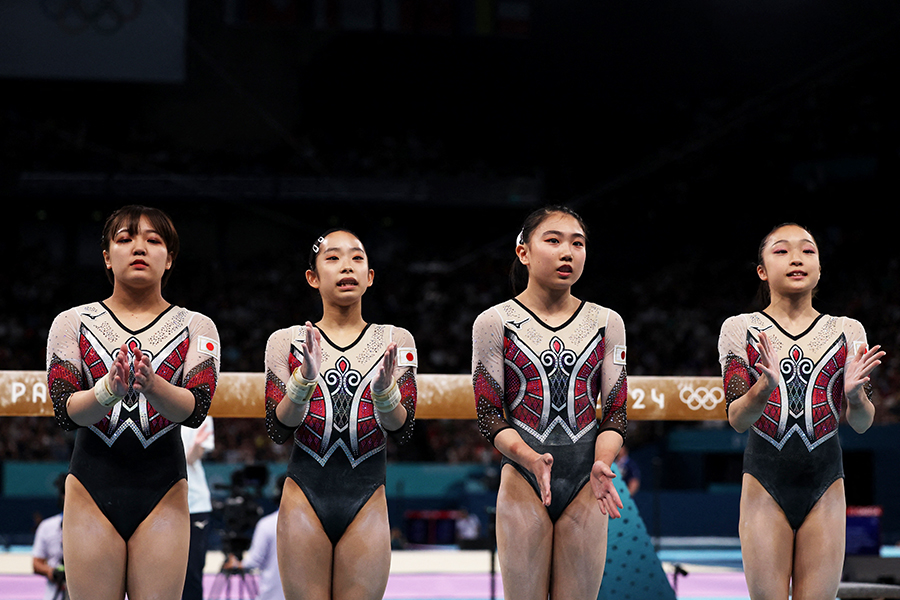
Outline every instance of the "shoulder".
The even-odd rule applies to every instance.
[[[35,531],[35,536],[45,536],[50,535],[57,529],[61,530],[62,512],[45,519],[39,523]]]
[[[866,331],[862,323],[856,319],[845,316],[841,317],[826,317],[836,323],[839,323],[841,332],[847,337],[850,342],[856,342],[860,340],[865,340],[866,335]]]
[[[69,308],[61,312],[55,317],[54,321],[62,321],[66,320],[79,321],[84,317],[95,317],[106,312],[105,307],[99,302],[93,302],[79,305]]]
[[[721,331],[723,332],[735,330],[747,330],[754,326],[758,328],[768,326],[772,324],[761,313],[755,312],[750,313],[743,313],[731,316],[725,319],[722,324]]]
[[[476,324],[486,324],[491,323],[502,324],[505,319],[515,320],[515,319],[529,316],[526,310],[519,303],[511,299],[495,305],[486,309],[479,314],[475,321]]]
[[[391,335],[391,340],[396,342],[400,345],[407,343],[414,343],[414,338],[411,332],[403,327],[390,325]]]
[[[170,318],[183,321],[187,323],[189,328],[215,328],[215,324],[213,320],[203,313],[178,306],[173,306],[171,312]]]
[[[596,322],[599,327],[617,326],[624,327],[624,320],[618,312],[611,308],[589,301],[585,301],[581,310],[581,314],[583,318]]]
[[[269,345],[278,344],[290,345],[290,343],[295,341],[299,343],[305,340],[305,327],[295,325],[289,327],[278,329],[273,332],[269,335],[268,342]]]

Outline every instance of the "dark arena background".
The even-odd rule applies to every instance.
[[[880,507],[881,517],[868,529],[881,559],[900,560],[900,485],[896,476],[900,425],[900,259],[897,242],[900,159],[900,5],[894,0],[684,0],[676,3],[519,0],[5,0],[0,3],[0,252],[0,371],[43,371],[49,323],[62,309],[108,296],[99,245],[101,222],[119,205],[137,203],[161,207],[173,217],[183,244],[165,299],[211,316],[222,338],[222,372],[262,372],[266,338],[273,330],[320,316],[320,305],[303,277],[315,236],[336,225],[353,229],[365,243],[377,276],[364,301],[364,318],[407,327],[416,338],[422,374],[469,374],[472,322],[482,310],[511,296],[507,275],[521,221],[532,209],[547,204],[568,204],[582,215],[589,227],[588,266],[573,293],[619,311],[627,329],[629,376],[718,376],[718,330],[726,316],[755,309],[757,246],[775,224],[794,221],[812,229],[821,250],[823,274],[815,304],[821,312],[854,316],[889,354],[875,374],[877,424],[862,436],[842,429],[848,505]],[[715,566],[742,581],[736,538],[743,437],[721,421],[631,421],[627,443],[643,474],[634,502],[679,598],[747,598],[731,581],[688,592]],[[488,584],[473,583],[472,595],[402,595],[403,552],[465,552],[452,526],[464,509],[479,516],[486,537],[500,459],[468,420],[421,419],[410,447],[389,449],[388,501],[397,550],[387,598],[489,598]],[[3,416],[0,420],[0,583],[0,600],[32,599],[30,546],[37,521],[56,512],[53,479],[66,468],[73,438],[45,416]],[[262,464],[269,473],[256,498],[267,513],[289,449],[270,443],[261,419],[216,419],[216,447],[204,460],[213,491],[224,501],[235,471]],[[211,579],[222,565],[217,554],[206,562]],[[427,555],[415,572],[440,571]],[[473,576],[488,577],[488,567],[479,563]],[[848,534],[848,556],[859,535]]]

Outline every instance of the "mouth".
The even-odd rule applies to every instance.
[[[804,271],[799,270],[795,270],[788,273],[787,272],[787,277],[793,279],[798,279],[805,278],[808,274]]]
[[[141,267],[145,267],[149,266],[148,263],[141,259],[137,259],[131,263],[131,266]]]
[[[573,273],[573,268],[569,265],[563,265],[557,268],[557,273],[565,275],[569,275]]]
[[[337,282],[337,287],[340,289],[350,289],[358,286],[358,282],[355,278],[347,277],[343,278]]]

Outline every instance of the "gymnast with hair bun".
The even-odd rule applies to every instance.
[[[759,245],[757,268],[765,310],[729,317],[722,325],[718,346],[726,393],[726,407],[729,423],[739,432],[750,430],[744,455],[739,531],[745,576],[752,600],[818,600],[837,596],[844,558],[846,506],[838,425],[843,411],[849,425],[859,434],[867,430],[874,420],[870,376],[885,354],[879,346],[869,347],[863,326],[854,319],[821,314],[811,304],[821,276],[819,249],[810,231],[795,224],[776,226]]]
[[[215,392],[219,368],[219,340],[215,324],[204,315],[170,304],[161,294],[179,250],[178,235],[169,217],[159,209],[129,205],[111,214],[102,229],[102,254],[113,290],[109,299],[78,306],[58,314],[50,329],[47,350],[48,383],[57,421],[66,430],[78,430],[65,486],[63,545],[67,589],[72,600],[119,600],[123,598],[173,600],[181,599],[188,557],[190,531],[185,454],[178,424],[195,428],[203,423]]]
[[[504,595],[508,600],[597,599],[605,565],[608,517],[620,517],[621,501],[612,481],[615,476],[611,468],[627,431],[626,400],[627,392],[625,330],[621,317],[611,309],[576,298],[570,291],[584,270],[588,234],[581,218],[568,208],[556,206],[540,209],[528,216],[516,242],[516,257],[512,274],[520,294],[479,314],[473,326],[473,385],[480,431],[503,455],[496,521],[497,543]]]
[[[285,599],[373,600],[382,598],[387,584],[391,558],[390,534],[385,493],[386,461],[386,434],[403,443],[411,437],[417,397],[416,379],[417,357],[413,338],[407,330],[390,325],[366,323],[362,315],[362,298],[375,279],[363,243],[351,232],[340,228],[323,234],[312,247],[306,279],[319,293],[324,311],[320,321],[282,329],[271,334],[266,347],[266,424],[269,435],[277,444],[292,439],[294,443],[280,506],[277,529],[277,553]]]

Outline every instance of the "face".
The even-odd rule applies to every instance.
[[[768,283],[771,295],[793,295],[812,292],[818,284],[821,272],[817,245],[809,232],[801,227],[790,225],[775,230],[767,239],[762,252],[763,264],[756,268],[760,279]]]
[[[318,290],[324,301],[343,305],[358,301],[372,283],[374,278],[374,271],[368,267],[368,259],[362,244],[354,235],[344,231],[336,231],[327,235],[320,244],[320,249],[315,259],[316,271],[308,270],[306,274],[308,282],[312,287]]]
[[[532,233],[528,242],[518,246],[516,251],[520,261],[528,268],[529,281],[553,289],[561,289],[571,287],[580,277],[583,271],[586,255],[586,237],[582,228],[577,219],[568,214],[554,213],[544,219]]]
[[[108,248],[103,252],[106,267],[111,270],[117,284],[140,285],[158,284],[167,270],[171,268],[173,260],[161,235],[154,229],[148,218],[144,216],[140,220],[137,230],[132,235],[124,224],[117,227],[111,237]]]

